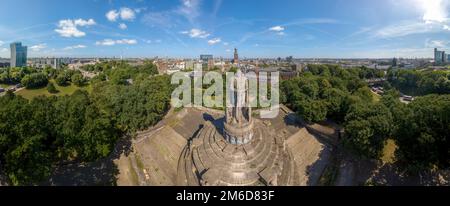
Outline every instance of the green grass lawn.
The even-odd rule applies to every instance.
[[[15,85],[0,84],[0,87],[6,89],[13,86]]]
[[[45,87],[38,89],[24,89],[20,91],[16,92],[16,95],[19,95],[25,98],[30,100],[36,97],[44,95],[45,96],[60,96],[69,95],[73,94],[76,90],[80,89],[83,90],[87,90],[89,93],[91,90],[91,86],[78,87],[72,84],[72,85],[64,87],[59,86],[53,81],[55,80],[50,80],[50,82],[54,83],[54,84],[56,88],[59,92],[55,94],[52,94],[48,92],[46,87]]]

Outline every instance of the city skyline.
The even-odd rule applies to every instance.
[[[10,58],[9,44],[19,41],[28,46],[28,57],[44,57],[48,56],[69,57],[171,57],[192,58],[202,54],[212,54],[216,57],[233,58],[234,48],[238,48],[243,58],[248,57],[272,58],[290,56],[297,58],[389,58],[393,57],[416,58],[433,58],[432,49],[450,50],[450,21],[449,17],[450,3],[444,0],[405,0],[360,1],[352,0],[348,2],[323,0],[316,2],[287,0],[282,2],[278,1],[192,0],[142,0],[128,1],[106,0],[59,1],[53,0],[28,1],[20,0],[6,0],[0,11],[0,58]]]

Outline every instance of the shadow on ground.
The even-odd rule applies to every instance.
[[[423,171],[417,174],[410,174],[406,173],[403,166],[399,162],[382,164],[380,162],[372,160],[358,160],[355,164],[355,181],[356,179],[355,185],[367,185],[390,186],[450,186],[450,171],[440,170],[442,171]]]
[[[116,147],[110,156],[104,159],[95,162],[89,163],[61,163],[56,169],[50,178],[46,181],[39,185],[64,186],[109,186],[116,185],[116,177],[119,172],[117,166],[114,162],[114,160],[119,159],[121,154],[123,153],[127,155],[132,152],[131,145],[131,137],[125,137],[117,143]]]
[[[314,129],[294,113],[290,113],[284,116],[284,124],[290,127],[294,127],[300,129],[306,129],[311,136],[309,137],[315,139],[319,144],[323,146],[317,155],[318,159],[317,159],[311,164],[306,166],[305,174],[307,177],[306,185],[311,186],[321,185],[323,184],[321,180],[324,175],[329,176],[327,173],[334,170],[335,165],[333,165],[335,157],[334,141],[332,141],[333,137],[330,137],[320,131]],[[302,152],[300,151],[291,151],[294,152]],[[308,150],[311,148],[306,148],[304,149]]]

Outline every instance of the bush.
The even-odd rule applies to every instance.
[[[65,76],[67,75],[61,74],[59,74],[55,80],[55,83],[56,81],[57,85],[62,86],[67,86],[69,85],[68,81],[69,83],[69,79]]]
[[[72,83],[76,85],[77,86],[81,87],[82,86],[86,83],[86,80],[81,74],[77,73],[75,74],[71,77],[71,79]]]
[[[51,83],[48,83],[47,87],[47,91],[50,93],[54,94],[59,92],[56,88],[53,83],[49,82]]]

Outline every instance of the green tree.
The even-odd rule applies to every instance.
[[[60,74],[56,77],[55,82],[60,86],[68,86],[69,84],[69,80],[66,76],[65,74]]]
[[[393,126],[394,120],[390,110],[384,105],[380,103],[360,103],[352,106],[345,120],[346,145],[359,155],[368,158],[380,158],[386,140],[392,136],[394,128]]]
[[[410,171],[416,172],[423,169],[438,168],[447,168],[450,164],[450,155],[449,151],[450,139],[450,110],[450,95],[430,95],[421,97],[414,101],[401,111],[401,115],[398,116],[399,121],[395,137],[398,145],[398,155],[401,160],[406,163],[407,167]]]
[[[345,145],[357,154],[363,157],[367,157],[371,158],[379,156],[380,150],[379,148],[374,147],[374,142],[381,142],[375,139],[375,131],[371,127],[370,122],[366,120],[354,120],[349,122],[348,122],[345,128],[345,131],[347,135],[347,139],[345,141]]]
[[[59,92],[56,88],[52,82],[49,82],[47,86],[47,91],[50,93],[54,94]]]
[[[0,135],[0,158],[4,164],[4,170],[14,185],[31,184],[35,183],[43,178],[47,177],[51,173],[52,159],[52,152],[47,142],[51,142],[52,137],[50,131],[52,131],[52,126],[54,119],[54,113],[52,104],[53,100],[48,98],[42,97],[35,98],[31,103],[21,97],[18,97],[12,94],[0,98],[0,101],[3,106],[0,109],[0,131],[2,131]]]
[[[86,82],[86,79],[81,75],[83,74],[77,73],[75,74],[71,77],[71,79],[72,83],[79,87],[83,86]]]
[[[96,82],[92,82],[93,86],[92,94],[81,90],[75,91],[72,95],[47,97],[41,96],[29,101],[9,91],[0,98],[0,160],[2,164],[0,168],[14,185],[32,185],[40,182],[49,176],[60,161],[75,162],[90,162],[106,157],[111,153],[119,137],[126,133],[132,134],[136,131],[150,127],[161,120],[170,107],[170,97],[173,87],[170,83],[170,76],[155,76],[144,78],[150,74],[132,67],[125,62],[103,62],[99,68],[104,69]],[[110,81],[106,81],[106,75],[114,68],[120,68],[124,71],[131,71],[130,76],[141,76],[140,80],[130,85],[124,84],[116,84]],[[64,70],[58,71],[58,76],[66,85],[79,72]],[[25,81],[32,81],[31,75],[37,72],[34,68],[14,68],[6,73],[14,72],[18,74],[29,75]],[[53,87],[49,83],[47,87]]]
[[[46,86],[48,84],[48,80],[46,75],[42,73],[32,73],[34,74],[25,75],[21,81],[22,85],[29,89],[38,88]]]
[[[305,98],[305,99],[300,100],[295,103],[295,107],[297,110],[297,114],[302,117],[308,122],[312,123],[313,122],[319,122],[325,120],[326,120],[327,110],[327,103],[321,100],[310,100],[309,98]]]

